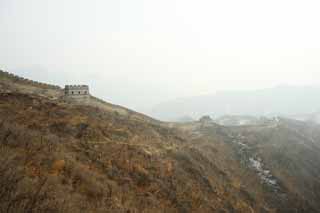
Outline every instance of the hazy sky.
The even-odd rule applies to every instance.
[[[142,111],[158,103],[178,97],[212,93],[218,90],[243,89],[254,89],[272,87],[280,84],[299,85],[320,85],[320,5],[319,1],[271,0],[218,0],[71,0],[0,0],[0,68],[31,78],[61,85],[83,83],[90,85],[92,93],[109,101]]]

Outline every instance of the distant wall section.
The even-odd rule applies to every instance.
[[[45,89],[49,89],[60,90],[61,88],[61,87],[54,85],[43,83],[27,79],[16,75],[2,70],[0,70],[0,78],[6,78],[11,81],[25,84],[38,87]]]

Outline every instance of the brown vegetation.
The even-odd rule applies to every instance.
[[[246,212],[316,212],[318,205],[315,201],[320,195],[303,191],[301,185],[304,180],[308,181],[305,186],[317,188],[317,172],[311,179],[299,179],[307,177],[294,172],[290,169],[283,169],[286,164],[277,161],[292,161],[292,167],[299,170],[308,159],[301,158],[301,165],[289,156],[275,158],[276,153],[266,141],[274,132],[223,128],[217,125],[210,126],[197,123],[172,127],[148,118],[142,119],[143,115],[131,112],[131,116],[113,111],[86,105],[67,103],[60,99],[54,100],[49,97],[17,91],[8,88],[9,91],[1,91],[0,97],[0,212]],[[247,165],[247,156],[263,152],[262,145],[267,151],[262,156],[280,183],[280,188],[276,190],[262,183],[259,176]],[[253,146],[253,151],[239,153],[239,148],[232,143],[229,134],[240,133],[246,136],[247,143]],[[284,134],[278,134],[272,141],[278,140]],[[309,169],[302,174],[311,174]],[[290,179],[290,174],[296,175]],[[269,156],[274,160],[268,161]]]

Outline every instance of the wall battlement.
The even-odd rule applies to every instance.
[[[65,95],[68,96],[85,96],[89,95],[89,86],[87,85],[66,85],[64,91],[65,91]]]
[[[1,70],[0,71],[0,77],[3,76],[12,80],[15,82],[20,82],[26,84],[43,88],[54,89],[61,89],[61,87],[54,85],[44,83],[36,81],[35,81],[18,76],[12,73]]]
[[[87,85],[65,85],[65,89],[83,89],[86,90],[84,89],[89,90],[89,86]]]

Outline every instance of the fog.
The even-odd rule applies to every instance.
[[[89,84],[93,94],[110,102],[148,113],[153,106],[176,98],[212,94],[218,91],[231,90],[253,90],[275,87],[281,85],[304,86],[317,86],[320,82],[320,25],[319,1],[271,0],[267,1],[253,0],[229,0],[223,1],[201,0],[197,1],[185,0],[119,0],[115,1],[107,0],[67,0],[27,0],[0,0],[0,68],[32,79],[61,85],[70,84]]]

